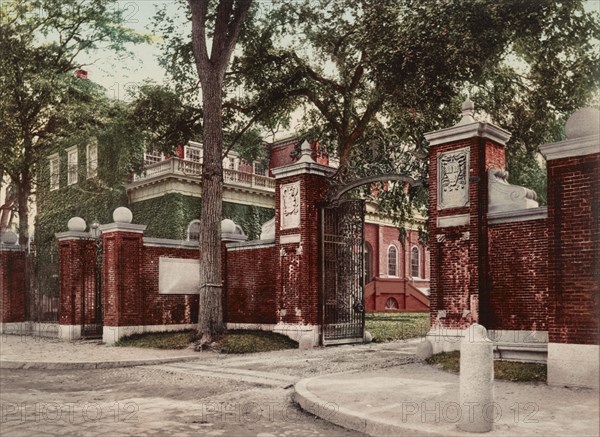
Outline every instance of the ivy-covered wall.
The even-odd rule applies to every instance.
[[[186,239],[188,225],[192,220],[201,218],[201,203],[199,198],[174,193],[170,193],[161,197],[134,203],[129,207],[132,211],[135,223],[148,225],[144,235],[151,237],[175,239]],[[259,239],[262,224],[274,217],[274,209],[258,207],[253,205],[246,205],[223,202],[223,218],[228,218],[240,225],[250,240]]]

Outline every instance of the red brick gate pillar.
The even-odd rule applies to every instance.
[[[68,227],[69,231],[56,234],[58,244],[59,266],[59,282],[60,286],[59,301],[59,330],[58,337],[64,340],[75,340],[81,338],[81,329],[84,315],[82,313],[84,297],[86,293],[93,295],[95,291],[95,276],[96,272],[95,251],[95,242],[88,232],[85,232],[86,224],[82,218],[75,217],[69,220]]]
[[[13,231],[7,231],[2,237],[2,241],[0,241],[0,334],[5,333],[10,333],[19,334],[24,332],[23,322],[25,322],[25,304],[26,282],[25,274],[26,252],[21,246],[15,244],[19,238]]]
[[[302,144],[302,157],[295,163],[272,170],[276,180],[275,245],[279,255],[277,264],[276,287],[277,325],[274,330],[300,342],[301,347],[310,347],[319,344],[320,334],[321,312],[319,294],[319,245],[318,240],[319,230],[318,203],[324,199],[328,185],[328,179],[334,171],[331,167],[316,163],[311,157],[311,149],[308,141]]]
[[[505,163],[505,145],[510,136],[509,132],[490,124],[476,121],[473,117],[475,105],[468,99],[463,105],[462,119],[455,125],[438,131],[424,134],[430,145],[429,190],[429,244],[431,260],[430,304],[431,330],[428,336],[433,345],[433,353],[459,349],[460,341],[465,329],[471,324],[476,322],[485,325],[488,319],[489,297],[489,287],[487,283],[487,252],[488,171],[492,168],[504,169]]]
[[[107,344],[113,344],[124,336],[144,332],[143,293],[140,282],[143,264],[143,234],[147,225],[131,224],[132,216],[128,208],[120,207],[113,214],[114,223],[101,225],[103,248],[102,294],[103,306],[103,341]]]
[[[589,387],[598,387],[599,378],[600,244],[600,116],[596,109],[585,108],[575,112],[568,121],[565,129],[568,140],[539,147],[547,159],[548,189],[549,309],[548,326],[549,336],[548,353],[548,383],[554,385],[565,385]]]

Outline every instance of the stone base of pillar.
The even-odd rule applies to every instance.
[[[59,338],[60,326],[55,322],[35,322],[28,321],[24,322],[0,323],[0,334],[5,335],[15,335],[45,338]]]
[[[581,387],[598,389],[600,376],[599,371],[599,363],[600,345],[594,345],[572,344],[548,343],[548,360],[547,365],[548,377],[547,381],[549,385]]]
[[[29,322],[12,322],[10,323],[0,323],[0,334],[5,335],[27,335],[29,332]]]
[[[58,338],[65,341],[72,341],[77,340],[81,338],[81,325],[59,325]]]

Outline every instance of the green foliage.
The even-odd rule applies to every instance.
[[[114,346],[119,347],[135,347],[144,348],[167,349],[185,349],[191,346],[191,344],[199,339],[197,331],[189,330],[176,332],[151,333],[135,334],[121,338],[119,341],[115,342]]]
[[[235,330],[227,332],[224,337],[220,339],[218,346],[214,349],[226,354],[236,354],[255,353],[297,348],[298,344],[287,337],[280,334],[262,331],[248,331]],[[166,349],[185,349],[191,347],[193,343],[199,341],[200,337],[197,331],[187,330],[186,331],[174,332],[154,333],[136,334],[122,338],[114,344],[117,347],[132,347]]]
[[[385,342],[403,340],[422,337],[426,335],[429,330],[429,313],[422,313],[390,312],[388,313],[368,313],[365,317],[365,329],[371,333],[374,342]]]
[[[547,367],[545,364],[504,361],[495,360],[494,363],[494,378],[500,380],[506,380],[516,382],[546,382],[547,378]],[[426,360],[427,363],[443,370],[455,373],[459,373],[460,369],[460,351],[454,351],[452,352],[445,352],[434,355]]]
[[[143,83],[133,94],[134,99],[132,102],[129,117],[132,122],[144,132],[145,148],[149,150],[161,151],[166,154],[173,154],[177,146],[186,144],[191,140],[200,140],[202,133],[201,119],[203,114],[201,108],[185,102],[177,92],[165,85],[158,85],[150,83]]]
[[[0,135],[0,173],[8,175],[19,193],[19,212],[21,239],[27,238],[28,201],[35,183],[35,176],[46,157],[56,147],[59,141],[77,133],[98,119],[91,116],[90,105],[95,106],[102,91],[90,82],[74,78],[73,71],[90,61],[88,56],[98,49],[109,49],[119,52],[126,52],[126,44],[147,40],[144,36],[137,34],[123,26],[123,9],[118,7],[116,0],[96,0],[83,2],[76,0],[55,1],[51,0],[13,0],[2,3],[0,14]]]
[[[292,340],[280,334],[262,331],[251,331],[233,330],[228,332],[220,342],[221,353],[230,354],[240,354],[266,352],[278,350],[298,348],[298,344]]]
[[[157,238],[186,239],[187,228],[190,222],[195,219],[201,219],[201,208],[200,199],[175,193],[169,193],[160,197],[133,203],[131,207],[135,222],[148,225],[144,235]],[[262,224],[274,216],[274,210],[250,205],[246,205],[223,202],[223,218],[229,218],[242,227],[249,240],[259,239]]]
[[[223,218],[229,218],[242,227],[249,240],[254,240],[259,239],[261,232],[261,225],[274,217],[274,210],[266,208],[258,207],[254,205],[246,205],[223,202]]]
[[[192,220],[200,218],[200,199],[176,193],[169,193],[162,196],[155,198],[133,203],[131,207],[135,222],[147,225],[145,235],[150,237],[176,239],[186,239],[187,226]]]

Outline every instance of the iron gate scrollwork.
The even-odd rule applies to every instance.
[[[365,204],[364,200],[343,200],[320,207],[321,286],[322,308],[322,344],[328,344],[362,342],[364,331],[364,226]]]
[[[93,270],[92,284],[86,284],[82,291],[81,308],[82,319],[81,334],[82,338],[102,338],[103,332],[102,284],[103,252],[103,245],[98,223],[91,224],[91,233],[94,240],[94,265],[87,266]]]

